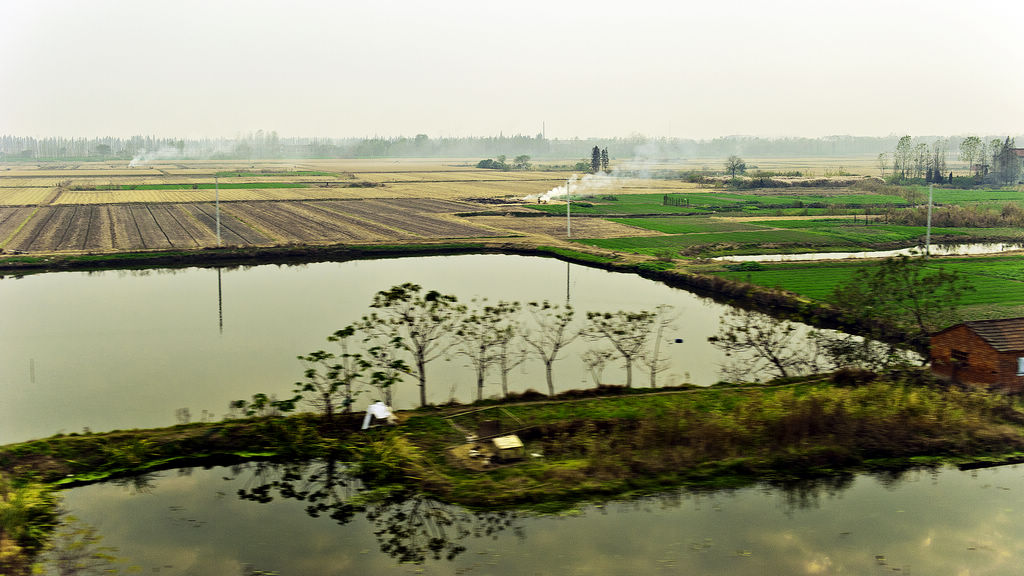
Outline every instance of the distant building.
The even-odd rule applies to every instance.
[[[968,385],[997,388],[1012,392],[1024,392],[1024,317],[994,320],[969,321],[950,327],[931,336],[931,363],[933,373],[942,378]]]

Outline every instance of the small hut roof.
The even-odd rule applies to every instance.
[[[1024,317],[1004,319],[968,321],[962,324],[977,334],[998,352],[1024,351]]]

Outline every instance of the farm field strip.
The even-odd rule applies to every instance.
[[[53,219],[58,210],[56,207],[42,206],[26,224],[8,243],[5,248],[13,250],[31,251],[38,238],[42,235]],[[52,227],[49,234],[53,233]]]
[[[148,206],[140,204],[132,204],[127,207],[139,231],[144,249],[162,249],[174,247],[170,239],[160,226],[154,217]]]
[[[773,223],[750,222],[743,222],[732,220],[727,221],[701,216],[693,217],[637,218],[608,218],[609,221],[645,229],[657,231],[668,234],[678,234],[747,231],[766,230],[772,227]]]
[[[83,245],[78,248],[88,250],[109,250],[114,248],[114,233],[115,227],[110,212],[110,207],[106,206],[93,206],[90,218],[90,222],[87,233],[84,238]]]
[[[264,245],[273,243],[273,239],[258,232],[236,218],[222,208],[220,222],[221,242],[226,245]],[[206,229],[209,236],[208,245],[216,246],[216,207],[211,203],[206,204],[196,203],[180,205],[181,209]]]
[[[280,242],[292,243],[299,242],[327,241],[335,237],[335,231],[321,222],[311,222],[275,204],[263,203],[245,203],[221,207],[223,211],[228,211],[240,221],[254,227],[261,232]]]
[[[383,205],[389,210],[398,210],[414,212],[423,214],[430,213],[453,213],[464,212],[486,208],[484,205],[467,202],[421,198],[410,198],[397,200],[393,199],[382,199],[374,200]]]
[[[477,197],[514,197],[521,198],[531,194],[541,194],[553,188],[558,183],[548,182],[479,182],[447,183],[429,182],[388,184],[384,191],[378,192],[377,196],[406,197],[420,197],[456,200]]]
[[[379,203],[373,199],[362,201],[338,202],[325,202],[324,206],[337,212],[353,215],[361,220],[377,222],[393,230],[399,230],[415,236],[435,238],[452,237],[474,237],[495,235],[493,231],[476,227],[472,225],[441,220],[436,216],[395,209],[395,203]]]
[[[81,250],[85,244],[91,228],[93,224],[94,210],[95,207],[89,206],[74,207],[74,208],[64,228],[64,232],[60,239],[55,242],[54,251]]]
[[[4,248],[4,243],[26,220],[36,209],[35,207],[0,207],[0,248]]]
[[[763,264],[761,270],[718,270],[711,273],[724,277],[770,287],[776,287],[819,300],[827,299],[836,286],[850,280],[858,269],[869,269],[875,266],[874,262],[861,260],[832,262]],[[986,257],[969,259],[961,258],[939,258],[929,262],[929,268],[958,272],[970,281],[977,289],[963,295],[958,303],[963,306],[991,304],[1018,304],[1024,301],[1024,257]]]
[[[45,203],[51,195],[53,191],[53,187],[21,187],[19,188],[0,188],[0,205],[13,206],[39,204]]]
[[[128,205],[114,205],[109,207],[112,220],[114,224],[112,227],[112,241],[115,248],[121,250],[136,250],[145,248],[139,228],[132,216]]]
[[[166,205],[149,205],[147,208],[153,217],[157,224],[172,246],[193,248],[199,246],[199,242],[181,223],[174,215],[170,208]]]
[[[279,207],[294,213],[298,216],[313,221],[322,222],[323,226],[331,232],[324,233],[323,239],[352,241],[377,241],[392,238],[414,238],[418,236],[406,231],[388,226],[382,219],[368,219],[341,213],[331,209],[322,203],[302,202],[282,204]]]
[[[541,234],[561,238],[567,237],[566,219],[557,217],[476,216],[467,218],[473,223],[520,234]],[[600,218],[581,218],[572,220],[571,225],[572,234],[578,237],[598,239],[622,237],[634,238],[640,236],[663,236],[660,232],[635,228]]]

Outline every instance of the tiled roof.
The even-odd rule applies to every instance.
[[[971,321],[964,322],[964,325],[973,331],[999,352],[1024,351],[1024,318],[1012,318],[1006,319]]]

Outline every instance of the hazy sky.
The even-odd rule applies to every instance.
[[[545,122],[548,137],[645,135],[703,138],[734,134],[761,136],[1015,134],[1024,133],[1024,1],[927,1],[647,1],[377,1],[0,0],[0,134],[85,136],[149,134],[161,136],[229,136],[258,129],[277,130],[282,136],[452,135],[537,134]]]

